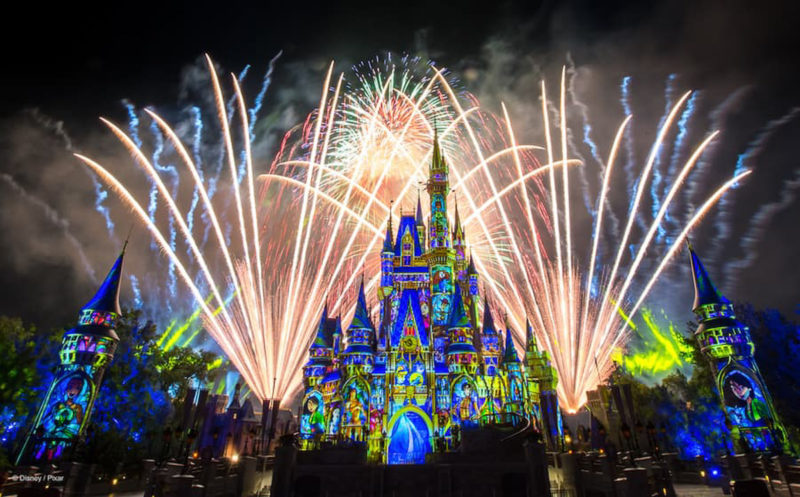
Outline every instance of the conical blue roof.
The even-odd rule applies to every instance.
[[[472,254],[470,253],[469,261],[468,266],[467,273],[470,275],[476,275],[478,274],[475,266]]]
[[[362,278],[359,290],[355,313],[350,324],[350,328],[357,328],[375,330],[370,318],[364,291],[364,283]]]
[[[689,248],[690,258],[695,289],[695,297],[693,305],[693,309],[697,309],[702,306],[709,304],[728,304],[729,302],[715,287],[702,263],[690,244]]]
[[[343,331],[341,321],[341,315],[340,315],[336,317],[336,323],[334,331],[334,334],[342,335]]]
[[[118,316],[122,315],[119,303],[119,290],[122,272],[124,253],[123,249],[108,273],[106,277],[94,296],[83,308],[83,310],[88,310],[104,312],[113,312]]]
[[[114,329],[118,318],[122,315],[119,303],[119,292],[125,248],[120,254],[93,298],[81,309],[77,326],[67,333],[80,333],[106,337],[116,340],[120,340]]]
[[[485,296],[484,302],[483,327],[482,332],[484,336],[496,334],[496,330],[495,326],[488,301],[488,297]]]
[[[504,351],[503,362],[505,363],[520,362],[514,345],[513,338],[513,332],[510,326],[509,327],[507,323],[506,328],[505,347]]]
[[[383,252],[393,252],[394,250],[392,241],[393,237],[392,230],[391,217],[391,213],[388,220],[387,225],[386,233],[383,245]]]
[[[470,327],[469,320],[465,312],[460,286],[461,285],[455,285],[455,289],[448,321],[448,329],[457,328],[466,328]]]
[[[418,191],[418,199],[415,218],[416,219],[416,223],[419,227],[420,226],[424,225],[423,215],[422,212],[421,197]]]
[[[316,335],[312,344],[310,348],[330,348],[331,346],[328,339],[327,334],[328,309],[326,304],[323,311],[318,328]]]

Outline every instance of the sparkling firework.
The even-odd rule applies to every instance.
[[[401,210],[414,208],[426,174],[436,130],[451,167],[451,181],[475,263],[489,293],[508,314],[514,328],[521,331],[529,318],[541,344],[548,350],[559,373],[559,398],[566,409],[575,410],[585,402],[586,392],[604,379],[610,370],[613,350],[625,344],[626,326],[619,313],[635,314],[687,235],[726,190],[750,172],[745,170],[715,190],[674,237],[640,289],[635,278],[674,198],[715,133],[700,144],[665,191],[651,222],[629,258],[628,245],[638,235],[633,226],[647,208],[642,197],[664,138],[690,94],[683,95],[666,116],[639,177],[621,239],[609,248],[601,245],[613,169],[630,117],[618,129],[602,176],[588,258],[580,259],[575,243],[569,171],[581,163],[569,157],[565,77],[562,73],[557,125],[551,131],[549,102],[542,82],[543,147],[518,144],[507,109],[499,117],[481,109],[473,95],[456,90],[446,72],[428,64],[421,71],[399,70],[391,64],[367,64],[359,70],[356,84],[346,85],[343,74],[334,81],[332,64],[328,71],[318,109],[286,136],[267,173],[256,178],[250,148],[252,133],[237,77],[232,77],[234,107],[227,106],[215,70],[209,61],[229,172],[229,198],[236,210],[233,236],[228,240],[197,163],[168,124],[152,111],[148,114],[180,156],[200,198],[199,205],[221,252],[220,264],[212,264],[185,221],[176,198],[136,142],[115,125],[107,123],[152,180],[191,256],[182,261],[172,240],[119,180],[94,160],[78,156],[102,178],[147,227],[199,305],[203,324],[260,399],[289,397],[299,385],[308,345],[324,305],[348,321],[359,279],[363,274],[368,292],[375,288],[380,272],[377,252],[393,202]],[[601,251],[614,254],[611,267],[601,265]],[[419,67],[418,61],[401,60],[399,67]],[[195,271],[209,291],[194,282]],[[237,136],[242,160],[237,170]],[[234,111],[240,123],[231,128]]]

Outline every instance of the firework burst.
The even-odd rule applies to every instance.
[[[252,138],[243,96],[236,77],[231,80],[239,123],[233,129],[217,75],[209,59],[230,177],[228,201],[235,206],[234,232],[229,240],[193,158],[163,118],[148,112],[184,162],[222,257],[211,259],[200,249],[174,197],[136,143],[115,125],[107,123],[156,185],[159,196],[175,219],[192,258],[183,260],[142,206],[109,171],[85,156],[79,157],[113,188],[146,226],[200,306],[206,328],[260,399],[287,397],[299,386],[307,348],[324,305],[347,321],[352,310],[356,285],[362,275],[368,291],[374,289],[380,273],[378,252],[387,217],[416,206],[437,132],[449,164],[456,200],[481,278],[496,304],[507,311],[512,328],[523,331],[529,318],[541,344],[549,350],[559,374],[559,399],[569,411],[585,403],[586,392],[604,379],[610,369],[612,352],[625,342],[626,330],[620,311],[629,315],[636,312],[690,230],[731,185],[750,172],[745,170],[716,190],[673,237],[666,252],[653,257],[651,243],[674,198],[714,134],[701,143],[671,183],[631,256],[627,256],[636,220],[644,206],[642,197],[663,139],[689,95],[681,97],[663,123],[639,178],[620,240],[603,251],[613,253],[613,265],[600,262],[602,228],[617,152],[630,118],[622,122],[609,153],[595,207],[592,241],[583,259],[574,245],[570,174],[581,162],[569,157],[565,76],[556,108],[557,126],[551,126],[550,104],[542,83],[543,146],[519,145],[507,110],[500,117],[484,110],[473,96],[457,89],[444,71],[428,64],[423,71],[400,70],[390,64],[373,64],[358,73],[352,85],[328,70],[317,110],[287,135],[266,173],[256,177],[250,147]],[[640,286],[636,278],[646,256],[656,266]],[[237,157],[245,174],[238,173]],[[193,281],[198,274],[204,287]],[[414,66],[405,60],[400,67]]]

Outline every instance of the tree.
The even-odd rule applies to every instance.
[[[716,385],[715,373],[694,337],[696,323],[688,322],[686,334],[680,336],[685,350],[683,359],[694,364],[690,377],[678,372],[665,377],[659,385],[649,386],[627,373],[616,373],[615,381],[632,383],[632,391],[640,416],[646,418],[651,415],[665,422],[670,438],[683,457],[712,456],[732,446],[731,436],[724,424],[725,416],[721,406]],[[738,319],[750,329],[751,338],[755,345],[755,358],[773,400],[776,409],[795,447],[800,439],[800,405],[795,400],[800,397],[800,361],[795,360],[800,354],[800,328],[775,310],[756,310],[751,304],[735,304],[735,313]]]
[[[117,465],[137,463],[151,452],[153,447],[152,441],[160,436],[165,426],[175,422],[175,405],[181,402],[192,382],[206,384],[220,362],[214,353],[178,347],[165,351],[157,346],[158,338],[155,325],[151,322],[141,323],[141,313],[137,311],[125,311],[117,327],[120,340],[113,360],[106,372],[92,417],[93,432],[83,452],[83,460],[101,464],[107,473],[113,474]]]
[[[155,325],[150,322],[142,323],[141,312],[125,310],[116,329],[120,339],[113,360],[106,370],[84,439],[78,444],[76,457],[87,462],[98,463],[106,473],[113,474],[120,464],[137,463],[152,451],[151,440],[160,436],[164,426],[174,422],[175,404],[181,402],[192,382],[204,385],[223,363],[214,353],[177,347],[166,351],[158,347],[158,333]],[[27,327],[18,319],[0,317],[0,362],[3,366],[0,381],[0,468],[9,465],[6,454],[12,449],[17,431],[28,428],[59,364],[59,346],[63,331],[40,333],[33,327]]]
[[[60,334],[56,332],[38,332],[34,326],[25,326],[20,319],[0,316],[0,363],[2,367],[0,374],[0,470],[9,465],[8,454],[14,445],[21,428],[35,415],[39,400],[49,385],[53,375],[53,364],[52,357],[56,357],[60,340]]]

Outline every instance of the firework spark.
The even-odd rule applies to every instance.
[[[601,268],[600,253],[603,218],[610,215],[607,198],[619,147],[631,117],[621,124],[604,167],[588,260],[578,256],[569,171],[580,164],[569,156],[565,72],[562,76],[557,125],[551,126],[545,84],[541,83],[545,147],[519,144],[506,108],[501,118],[482,109],[474,96],[454,88],[445,71],[427,64],[421,72],[389,65],[372,64],[350,85],[328,68],[318,108],[286,136],[266,173],[256,176],[251,152],[252,128],[238,80],[232,74],[233,104],[227,105],[214,66],[208,59],[230,177],[228,201],[235,206],[234,236],[226,237],[220,216],[194,158],[168,124],[154,112],[147,112],[181,158],[199,200],[193,200],[214,235],[221,257],[211,257],[186,223],[175,194],[164,185],[158,170],[142,153],[137,143],[116,126],[107,122],[151,180],[189,250],[183,259],[153,217],[109,171],[87,157],[80,156],[144,223],[198,303],[204,325],[259,398],[285,398],[300,386],[302,365],[319,316],[326,305],[346,321],[352,311],[358,278],[364,274],[367,291],[375,288],[380,272],[377,250],[394,203],[401,210],[415,208],[432,150],[433,136],[437,133],[449,163],[458,205],[471,246],[473,259],[487,290],[508,313],[512,327],[521,331],[530,316],[538,339],[550,352],[559,374],[559,398],[566,408],[573,411],[585,402],[586,392],[604,379],[610,369],[613,351],[625,342],[627,328],[619,313],[634,314],[688,233],[731,185],[747,174],[746,170],[719,188],[683,227],[641,291],[637,289],[637,273],[673,200],[714,134],[700,144],[670,185],[630,262],[626,257],[634,223],[646,211],[642,197],[664,137],[690,94],[679,99],[663,122],[638,181],[621,240],[609,249],[615,256],[611,269]],[[237,142],[244,160],[237,170]],[[239,126],[231,125],[234,112],[239,118]],[[544,165],[536,156],[543,151]]]

